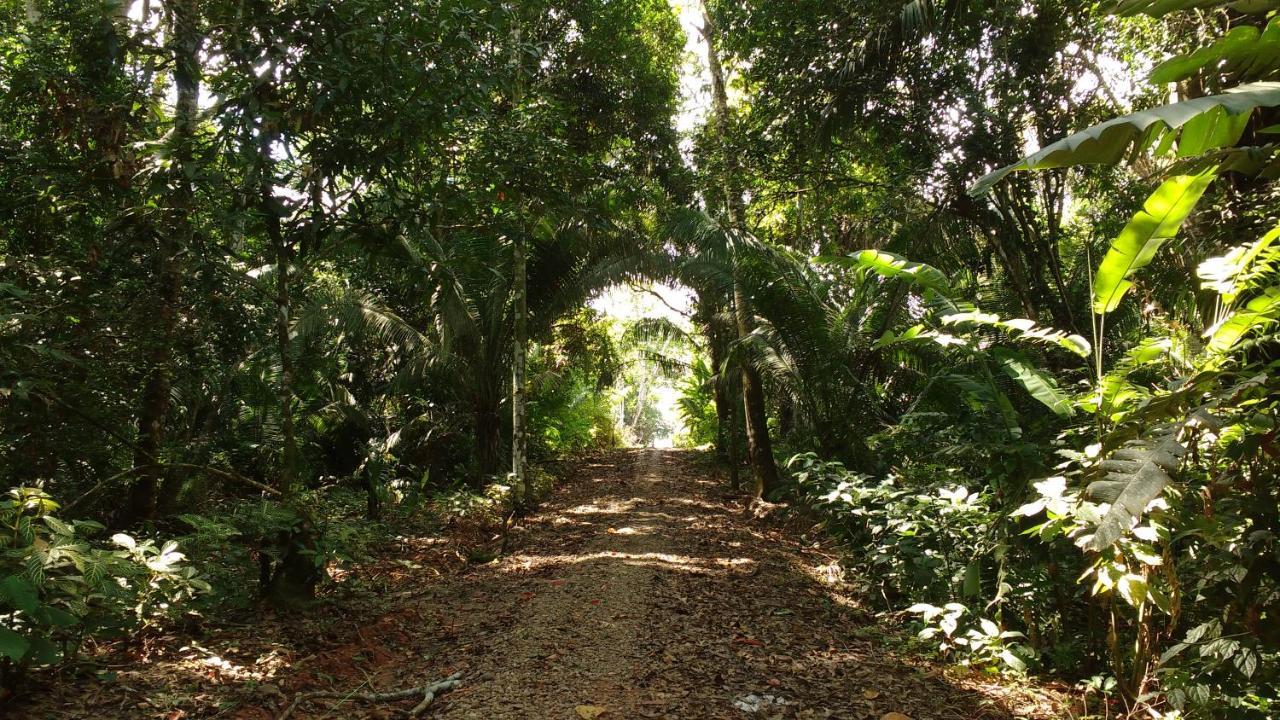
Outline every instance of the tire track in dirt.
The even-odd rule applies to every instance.
[[[531,546],[504,559],[492,572],[517,578],[540,580],[529,589],[517,591],[523,605],[513,618],[505,638],[493,647],[494,656],[481,658],[478,672],[488,680],[471,691],[454,695],[442,717],[571,717],[576,706],[608,703],[609,707],[628,707],[644,700],[634,682],[634,670],[645,660],[638,630],[649,615],[647,591],[658,571],[652,558],[663,549],[657,536],[668,521],[641,509],[658,490],[653,452],[632,463],[619,463],[635,468],[621,473],[605,462],[596,467],[606,471],[588,481],[605,491],[590,501],[557,508],[553,515],[547,512],[532,522],[534,537],[525,539]],[[576,541],[583,528],[599,529],[585,542]]]

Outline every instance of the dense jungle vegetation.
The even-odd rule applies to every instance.
[[[1268,718],[1280,713],[1280,190],[1280,3],[1269,0],[788,0],[668,4],[662,0],[2,0],[0,17],[0,431],[0,703],[78,675],[107,642],[181,629],[235,611],[305,618],[354,567],[401,535],[439,533],[458,516],[489,515],[493,541],[471,559],[484,563],[507,552],[506,534],[546,501],[564,457],[666,439],[708,450],[708,472],[758,507],[810,518],[840,545],[842,567],[880,623],[907,628],[916,649],[993,676],[1065,685],[1080,716]],[[660,316],[618,319],[597,302],[619,286],[667,308]],[[679,422],[659,411],[659,393],[678,394]],[[688,290],[679,307],[654,287]]]

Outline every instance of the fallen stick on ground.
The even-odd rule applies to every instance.
[[[328,691],[316,691],[298,694],[283,712],[278,716],[277,720],[287,720],[302,702],[315,699],[334,698],[344,700],[357,700],[370,703],[391,702],[419,697],[423,698],[408,714],[409,718],[417,717],[440,695],[461,685],[461,672],[431,684],[388,693],[363,693]]]

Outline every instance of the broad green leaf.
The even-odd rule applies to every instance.
[[[916,325],[900,334],[893,333],[892,330],[886,330],[884,334],[875,342],[874,347],[877,349],[882,349],[890,347],[894,345],[913,342],[927,339],[930,335],[923,325]]]
[[[1171,475],[1177,468],[1186,450],[1178,438],[1182,425],[1166,428],[1151,440],[1136,441],[1114,453],[1100,465],[1107,477],[1089,484],[1087,492],[1093,499],[1112,504],[1095,531],[1091,543],[1091,549],[1101,550],[1111,545],[1127,531],[1136,517],[1140,517],[1150,503],[1162,494],[1165,487],[1173,481]]]
[[[1240,672],[1247,678],[1252,678],[1258,667],[1259,657],[1256,651],[1251,648],[1245,647],[1233,657],[1232,662]]]
[[[1143,14],[1158,17],[1174,12],[1195,9],[1221,7],[1227,7],[1245,13],[1261,13],[1280,7],[1280,3],[1275,0],[1114,0],[1107,8],[1108,13],[1124,16]]]
[[[1141,607],[1147,600],[1148,583],[1142,576],[1134,574],[1127,574],[1120,578],[1117,584],[1117,589],[1122,598],[1133,607]]]
[[[1223,303],[1229,305],[1235,301],[1241,288],[1242,282],[1246,281],[1254,263],[1280,236],[1280,228],[1275,228],[1252,245],[1236,247],[1224,255],[1207,259],[1197,269],[1197,275],[1202,279],[1202,287],[1212,290],[1222,296]]]
[[[37,664],[54,666],[63,660],[63,653],[60,647],[46,638],[37,636],[30,639],[29,657]]]
[[[1005,372],[1016,382],[1025,389],[1035,398],[1059,416],[1067,417],[1073,414],[1073,407],[1071,401],[1058,387],[1050,376],[1032,365],[1030,361],[1020,354],[1004,348],[994,348],[991,352],[1001,364]]]
[[[1143,209],[1130,222],[1112,243],[1098,270],[1094,284],[1094,311],[1100,314],[1113,312],[1132,285],[1131,276],[1138,270],[1150,263],[1161,246],[1175,236],[1183,223],[1216,175],[1211,171],[1199,175],[1174,177],[1164,182],[1146,202]]]
[[[1001,660],[1010,668],[1016,672],[1025,672],[1027,667],[1024,661],[1008,649],[1003,649],[1000,654]]]
[[[36,587],[27,580],[19,576],[9,576],[0,581],[0,599],[3,599],[6,605],[29,614],[35,612],[39,604],[39,596]]]
[[[1280,313],[1280,285],[1266,289],[1264,293],[1247,302],[1244,308],[1235,311],[1222,322],[1205,333],[1210,339],[1209,348],[1216,352],[1224,352],[1231,349],[1246,336],[1255,331],[1266,328],[1275,323]]]
[[[1159,64],[1150,75],[1150,82],[1161,84],[1181,81],[1202,70],[1219,71],[1238,80],[1253,80],[1272,74],[1280,65],[1280,18],[1272,18],[1263,31],[1251,25],[1243,24],[1232,28],[1209,46],[1202,47],[1189,54],[1176,56]]]
[[[6,657],[19,662],[26,654],[30,647],[29,641],[24,637],[18,633],[8,628],[0,626],[0,657]]]
[[[1033,517],[1043,511],[1046,506],[1045,500],[1039,499],[1021,506],[1012,512],[1011,516]]]
[[[1251,115],[1256,108],[1280,106],[1280,82],[1258,82],[1237,87],[1224,94],[1197,98],[1124,115],[1062,139],[1011,165],[988,174],[976,182],[970,189],[971,195],[982,195],[1011,172],[1022,170],[1034,170],[1088,164],[1117,164],[1134,148],[1154,147],[1162,139],[1167,145],[1186,131],[1200,151],[1232,146],[1240,139],[1228,133],[1244,127],[1238,119],[1223,123],[1224,119]]]
[[[52,606],[41,606],[36,610],[35,615],[41,623],[58,627],[72,627],[80,623],[80,619],[74,615],[60,608]]]
[[[981,591],[981,560],[976,559],[967,566],[962,583],[962,592],[965,597],[976,597],[980,595]]]

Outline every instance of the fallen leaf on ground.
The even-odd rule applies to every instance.
[[[890,712],[881,716],[880,720],[913,720],[908,716],[898,712]]]
[[[609,711],[607,707],[594,705],[580,705],[575,707],[575,711],[578,716],[584,720],[592,720]]]
[[[863,698],[870,700],[874,700],[880,696],[880,692],[875,690],[868,689],[863,691]]]

